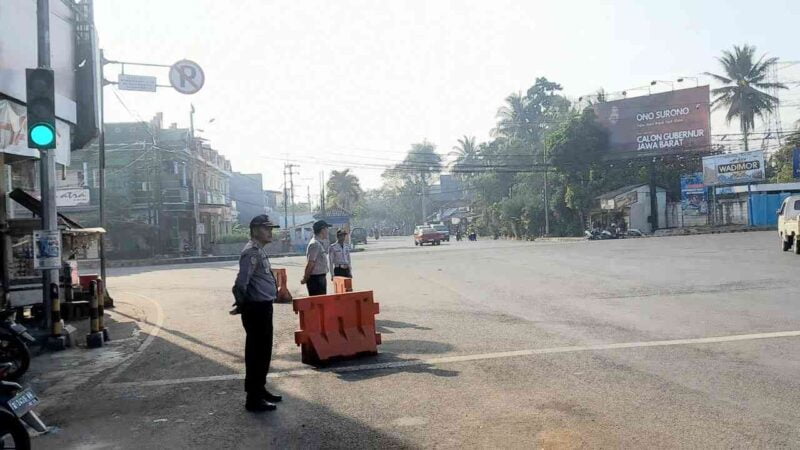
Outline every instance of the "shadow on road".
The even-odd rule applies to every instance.
[[[376,358],[365,359],[363,364],[353,365],[352,360],[348,364],[343,362],[339,365],[332,365],[328,367],[334,369],[348,367],[358,367],[359,365],[388,364],[389,366],[385,368],[379,367],[372,369],[340,371],[336,371],[336,374],[339,379],[350,382],[362,381],[372,379],[384,377],[400,373],[404,373],[427,374],[439,377],[455,377],[459,375],[458,371],[442,369],[430,364],[418,363],[419,359],[415,358],[405,358],[389,353],[382,353]],[[395,363],[399,364],[396,366],[391,366]]]
[[[185,340],[194,344],[199,345],[230,356],[236,358],[237,362],[243,363],[244,359],[243,355],[235,353],[217,346],[212,345],[195,337],[179,331],[167,328],[162,326],[160,332],[168,333]],[[134,320],[138,319],[134,317],[117,311],[115,313]],[[156,325],[146,320],[144,322],[152,326]]]
[[[432,330],[432,328],[420,326],[412,323],[398,321],[388,320],[377,320],[376,323],[377,331],[380,333],[391,334],[395,333],[389,329],[395,328],[400,329],[412,329],[417,330],[428,331]]]
[[[36,438],[33,445],[38,449],[93,448],[255,449],[272,448],[405,448],[410,444],[338,411],[324,403],[323,397],[300,398],[283,390],[281,379],[270,380],[270,389],[283,394],[284,398],[277,411],[256,415],[244,410],[243,380],[238,379],[188,383],[180,379],[206,375],[239,375],[236,371],[198,352],[194,352],[157,336],[143,353],[115,379],[108,379],[114,369],[110,369],[92,380],[102,379],[112,384],[105,386],[90,382],[60,394],[51,407],[41,411],[44,419],[50,425],[58,427],[58,432]],[[150,380],[168,380],[168,385],[156,386],[136,385]],[[125,386],[114,386],[118,382],[128,382]],[[196,343],[196,338],[181,336]]]

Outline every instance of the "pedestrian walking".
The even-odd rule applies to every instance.
[[[348,233],[344,230],[339,229],[336,234],[338,241],[330,246],[329,253],[330,266],[332,270],[331,278],[338,276],[352,278],[352,267],[350,255],[351,250],[351,246],[346,240]]]
[[[239,263],[239,270],[233,289],[234,296],[236,300],[236,308],[233,313],[240,312],[242,323],[246,333],[245,354],[246,375],[245,380],[246,401],[245,406],[248,411],[257,412],[276,410],[276,403],[282,400],[281,396],[269,392],[266,388],[266,380],[272,355],[273,335],[273,303],[278,297],[277,284],[265,249],[272,240],[273,229],[280,227],[272,223],[265,213],[252,219],[250,223],[250,240],[241,252]]]
[[[306,284],[309,296],[324,295],[327,293],[328,255],[328,249],[329,245],[328,236],[328,229],[330,225],[322,219],[313,224],[314,237],[309,241],[306,252],[307,263],[301,284]]]

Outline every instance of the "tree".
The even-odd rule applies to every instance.
[[[478,157],[478,146],[475,137],[470,137],[465,135],[463,138],[458,140],[458,145],[454,146],[449,155],[454,158],[450,165],[454,172],[465,171],[475,167]]]
[[[407,201],[415,199],[421,205],[419,218],[421,223],[426,220],[426,198],[428,189],[442,171],[442,157],[436,151],[435,145],[427,141],[412,145],[408,153],[402,162],[384,172],[383,177],[388,183],[386,187],[396,189],[399,197]]]
[[[563,177],[566,184],[563,197],[564,205],[576,214],[581,225],[585,224],[597,183],[593,176],[595,172],[599,171],[598,165],[608,148],[608,134],[596,120],[596,115],[592,109],[587,108],[579,115],[572,118],[551,135],[547,144],[550,162]]]
[[[427,187],[442,170],[442,157],[435,150],[435,145],[424,140],[422,143],[413,144],[411,148],[402,162],[385,172],[384,177],[389,178],[400,179],[402,186],[408,186]]]
[[[749,132],[754,129],[755,116],[763,119],[764,115],[772,112],[778,107],[779,99],[759,89],[788,89],[784,84],[765,81],[772,66],[777,63],[778,58],[774,57],[768,58],[764,55],[755,60],[756,47],[745,44],[741,47],[734,45],[733,52],[725,50],[722,57],[718,59],[726,75],[719,75],[707,72],[705,73],[726,86],[711,90],[716,97],[710,105],[715,109],[727,108],[726,120],[730,124],[735,118],[739,120],[745,151],[749,150],[748,139]]]
[[[342,171],[333,170],[326,184],[328,202],[333,206],[352,212],[355,207],[363,195],[358,178],[350,172],[350,168]]]
[[[492,130],[492,135],[496,137],[503,137],[507,138],[522,137],[524,133],[526,121],[525,100],[521,92],[510,94],[505,100],[506,104],[498,109],[497,114],[498,122],[496,128]]]
[[[787,183],[795,181],[793,171],[793,157],[794,149],[800,148],[800,130],[797,130],[787,137],[782,148],[776,152],[770,157],[767,169],[767,174],[770,181],[774,183]]]

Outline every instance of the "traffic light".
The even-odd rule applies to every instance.
[[[36,149],[56,149],[56,133],[54,87],[54,75],[52,70],[38,68],[36,69],[26,69],[26,77],[28,141],[28,147]]]

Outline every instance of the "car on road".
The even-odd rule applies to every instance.
[[[368,233],[365,228],[356,227],[351,230],[350,238],[352,245],[361,244],[367,244],[367,239]]]
[[[781,241],[781,247],[783,251],[793,250],[795,254],[800,254],[800,195],[793,195],[786,198],[782,203],[780,208],[777,212],[778,216],[778,230]]]
[[[444,224],[434,224],[430,226],[437,231],[439,231],[444,236],[443,240],[449,242],[450,240],[450,231],[448,226]]]
[[[421,246],[427,243],[434,245],[439,245],[444,238],[442,233],[430,227],[418,227],[415,232],[414,236],[414,240],[415,246]]]

